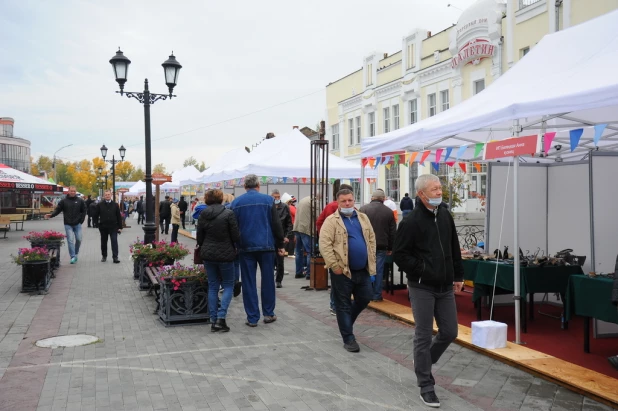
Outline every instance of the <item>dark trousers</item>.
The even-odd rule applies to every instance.
[[[366,269],[351,271],[351,279],[343,274],[336,275],[330,269],[331,283],[332,287],[338,326],[344,343],[349,343],[355,340],[353,329],[354,323],[360,313],[366,308],[370,301],[372,296],[372,291],[369,273]],[[355,300],[350,300],[353,294]]]
[[[145,213],[143,212],[138,212],[138,219],[137,224],[143,224],[145,221]]]
[[[185,224],[185,220],[186,212],[180,212],[180,216],[183,230],[186,229]]]
[[[284,256],[281,256],[277,253],[275,253],[275,258],[276,278],[276,282],[282,282],[284,275]]]
[[[87,222],[88,227],[95,226],[91,223],[93,223],[93,219],[90,215],[89,217],[88,215]]]
[[[415,323],[414,348],[414,368],[421,393],[434,391],[435,381],[432,374],[432,365],[437,362],[450,344],[458,336],[458,325],[455,298],[452,286],[448,285],[442,289],[430,290],[413,287],[408,287],[411,305]],[[433,326],[434,316],[439,332],[433,337]]]
[[[170,220],[170,216],[160,216],[159,218],[160,222],[160,226],[162,234],[164,231],[166,235],[167,233],[168,235]]]
[[[177,224],[172,224],[172,229],[171,240],[169,240],[173,243],[177,243],[178,241],[178,237],[179,225]]]
[[[109,228],[99,227],[101,238],[101,251],[102,257],[107,257],[107,248],[108,236],[111,241],[112,254],[113,258],[118,258],[118,244],[117,240],[118,230],[117,228]]]

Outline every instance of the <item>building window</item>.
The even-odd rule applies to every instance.
[[[399,114],[399,105],[397,104],[392,107],[393,109],[393,130],[395,130],[399,129],[400,125]]]
[[[356,136],[357,140],[357,144],[360,144],[361,142],[361,117],[359,116],[357,116],[355,120],[356,122],[356,126],[357,132]]]
[[[400,174],[400,169],[399,164],[393,164],[390,169],[386,168],[386,195],[392,198],[394,202],[399,202],[399,196]]]
[[[485,86],[485,81],[483,78],[482,80],[478,80],[473,83],[474,91],[473,89],[474,93],[473,94],[475,95],[479,93],[484,90]]]
[[[449,97],[449,91],[447,90],[445,90],[440,92],[441,104],[442,111],[444,111],[448,110],[450,106]]]
[[[483,163],[480,164],[481,168],[480,172],[468,162],[467,169],[470,176],[470,180],[468,197],[476,199],[477,198],[483,198],[486,196],[487,186],[487,165]]]
[[[369,86],[373,84],[372,68],[372,64],[368,64],[367,67],[367,86]]]
[[[523,9],[524,8],[532,5],[541,1],[543,0],[519,0],[519,9]]]
[[[351,147],[354,143],[354,123],[353,119],[349,119],[348,121],[349,137],[349,144]]]
[[[383,109],[384,128],[383,131],[384,133],[388,133],[390,130],[390,107],[388,107]]]
[[[360,203],[360,183],[361,182],[351,181],[350,185],[352,186],[352,190],[354,194],[355,203]]]
[[[436,94],[434,93],[428,95],[428,116],[430,117],[435,116],[437,112],[436,109]]]
[[[332,132],[332,149],[334,150],[338,150],[339,148],[339,124],[336,124],[331,127]]]
[[[521,49],[521,57],[523,57],[529,53],[530,49],[529,47],[524,47],[526,48]]]
[[[409,102],[409,108],[410,124],[414,124],[418,121],[417,104],[417,100],[415,99],[410,101]]]
[[[368,114],[369,122],[369,136],[371,137],[375,136],[375,112],[372,112]]]
[[[414,51],[414,44],[408,44],[407,49],[407,69],[411,69],[415,66]]]

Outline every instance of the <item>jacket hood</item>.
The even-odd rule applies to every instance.
[[[222,213],[226,209],[223,205],[219,204],[214,204],[209,206],[201,213],[203,214],[205,219],[209,220],[213,220],[214,219]]]

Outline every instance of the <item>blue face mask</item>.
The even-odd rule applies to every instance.
[[[441,196],[437,198],[431,198],[429,197],[425,194],[427,198],[428,203],[432,206],[437,207],[442,203],[442,196]]]
[[[275,205],[276,204],[280,204],[281,200],[276,200],[278,199],[274,200]]]
[[[346,215],[351,215],[354,211],[354,207],[350,207],[352,208],[340,208],[340,213]]]

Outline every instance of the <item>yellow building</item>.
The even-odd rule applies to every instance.
[[[360,160],[360,143],[362,139],[382,134],[414,123],[443,111],[480,92],[516,63],[547,34],[578,24],[618,8],[618,0],[479,0],[462,13],[456,24],[438,33],[431,33],[424,29],[415,29],[402,38],[402,50],[392,55],[374,51],[363,58],[362,68],[327,85],[326,90],[328,135],[331,142],[331,152],[351,160]],[[412,195],[414,181],[419,174],[431,172],[446,176],[454,172],[446,165],[441,165],[439,171],[415,164],[409,167],[402,166],[380,167],[379,178],[375,185],[365,187],[368,194],[373,187],[383,188],[397,203],[406,191]],[[486,184],[485,167],[478,172],[473,167],[467,167],[470,187],[460,193],[467,200],[462,208],[454,211],[467,212],[481,211],[482,207],[477,197],[485,196]]]

